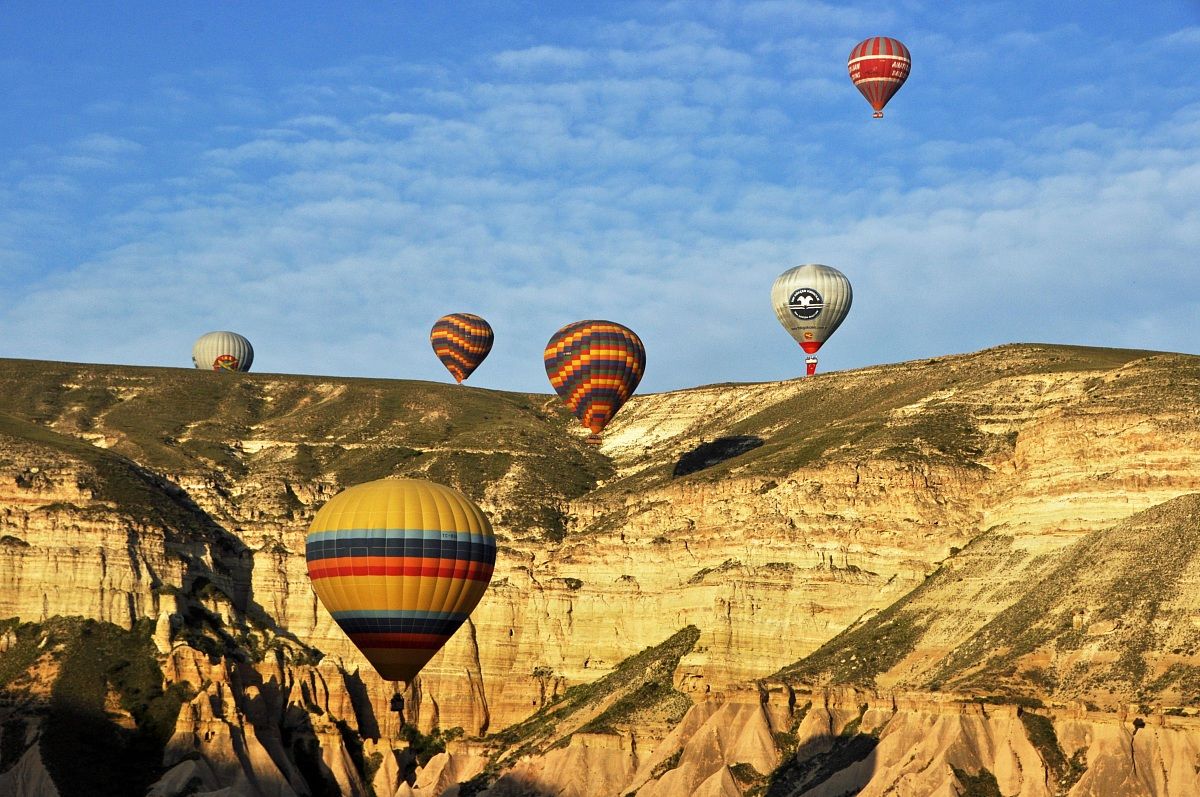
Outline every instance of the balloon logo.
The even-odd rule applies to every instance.
[[[250,342],[242,335],[227,331],[214,331],[201,336],[194,344],[192,354],[193,364],[196,368],[206,370],[249,372],[253,359],[254,353]]]
[[[852,303],[852,290],[849,280],[839,270],[820,264],[807,264],[790,269],[779,276],[772,286],[772,303],[779,321],[807,354],[814,355],[845,319]],[[807,362],[809,375],[815,373],[816,358],[812,356]]]
[[[488,519],[472,501],[456,489],[420,479],[383,479],[350,487],[329,500],[314,516],[306,541],[306,558],[313,589],[332,617],[384,679],[409,683],[460,627],[485,593],[495,565],[496,542]]]
[[[601,432],[635,390],[645,370],[646,356],[644,346],[636,334],[622,325],[604,320],[585,320],[566,325],[552,336],[544,351],[544,364],[551,384],[570,409],[591,432],[586,442],[599,445]]]
[[[823,300],[819,293],[809,288],[803,288],[794,292],[789,299],[789,309],[796,318],[803,320],[811,320],[816,318],[820,313],[823,307]]]
[[[906,46],[896,39],[885,37],[872,37],[861,42],[852,49],[848,61],[849,77],[874,109],[873,118],[882,118],[884,107],[905,82],[911,70],[911,55]]]
[[[479,316],[466,313],[455,313],[440,317],[431,330],[430,341],[436,355],[459,384],[469,377],[488,355],[494,342],[494,333],[488,322]]]

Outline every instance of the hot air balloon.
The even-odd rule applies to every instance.
[[[493,571],[497,546],[489,521],[480,509],[458,490],[425,480],[387,478],[352,486],[330,499],[314,516],[306,541],[306,559],[313,590],[337,623],[384,680],[410,682],[463,623],[485,593]]]
[[[437,356],[459,384],[469,377],[487,356],[493,345],[494,333],[488,322],[479,316],[466,313],[454,313],[439,318],[431,330],[430,341]]]
[[[853,294],[849,280],[837,269],[822,264],[807,264],[788,269],[776,279],[771,290],[772,303],[779,321],[809,356],[806,360],[808,376],[815,373],[817,363],[816,352],[844,320],[850,308]]]
[[[551,338],[544,351],[544,364],[552,386],[572,411],[592,433],[587,439],[588,443],[599,444],[602,430],[635,390],[645,370],[646,357],[644,347],[637,335],[622,325],[604,320],[585,320],[570,324],[557,331]]]
[[[250,370],[254,354],[250,342],[240,334],[227,331],[213,331],[202,336],[194,343],[192,357],[194,366],[199,369],[208,370],[245,372]]]
[[[862,41],[852,49],[848,61],[849,77],[874,109],[873,118],[883,118],[883,108],[904,83],[910,73],[911,63],[910,53],[904,44],[895,39],[886,37],[874,37]]]

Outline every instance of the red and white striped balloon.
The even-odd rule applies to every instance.
[[[911,56],[906,46],[898,40],[887,37],[872,37],[861,42],[852,49],[848,61],[850,78],[874,109],[873,118],[883,117],[883,108],[904,83],[911,70]]]

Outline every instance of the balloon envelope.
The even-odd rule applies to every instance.
[[[467,313],[456,313],[442,316],[432,327],[430,341],[436,354],[443,364],[459,383],[468,378],[487,356],[493,346],[494,332],[488,322],[479,316]]]
[[[600,433],[637,387],[645,370],[646,358],[644,346],[638,336],[625,326],[610,321],[586,320],[566,325],[552,336],[544,351],[544,363],[550,383],[572,411],[592,433],[588,442],[598,443]]]
[[[887,37],[872,37],[861,42],[852,49],[848,61],[848,71],[853,82],[874,109],[874,118],[883,117],[883,108],[906,80],[911,70],[911,55],[906,46],[898,40]]]
[[[214,331],[201,336],[194,344],[192,354],[193,363],[196,368],[206,370],[249,371],[253,360],[254,352],[249,341],[241,335],[230,331]]]
[[[481,510],[460,491],[433,482],[416,479],[383,479],[350,487],[329,500],[314,517],[306,541],[306,558],[313,589],[333,618],[383,678],[409,683],[460,626],[485,593],[494,568],[496,545],[490,523]]]
[[[850,282],[843,273],[834,268],[819,264],[805,264],[787,270],[776,279],[771,290],[772,305],[780,322],[807,354],[814,354],[845,319],[851,306],[853,296]]]

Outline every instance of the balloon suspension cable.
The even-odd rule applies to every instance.
[[[884,115],[882,110],[878,111],[873,112],[873,118],[883,118]]]

